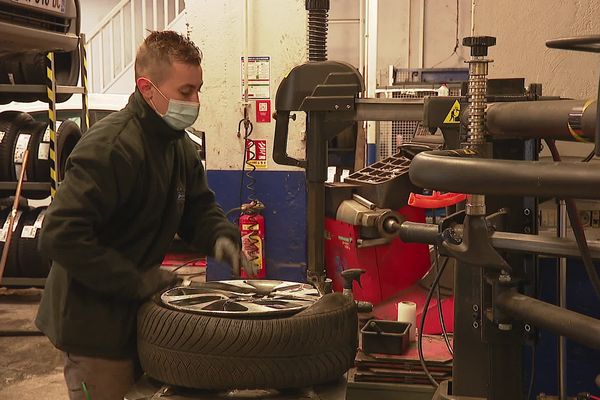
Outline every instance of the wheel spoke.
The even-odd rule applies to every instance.
[[[303,297],[294,296],[292,295],[283,294],[281,295],[276,295],[270,298],[271,299],[275,300],[288,301],[300,302],[306,304],[312,304],[314,301],[314,299]]]
[[[201,287],[206,290],[207,289],[212,289],[224,291],[228,291],[233,293],[244,294],[251,294],[255,293],[255,288],[247,284],[242,281],[218,281],[214,282],[209,282],[203,283]]]
[[[207,295],[202,295],[190,296],[183,298],[175,300],[170,300],[170,305],[181,306],[192,306],[196,305],[209,303],[220,300],[227,300],[227,298],[223,298],[223,296],[214,295],[210,294],[205,294]]]

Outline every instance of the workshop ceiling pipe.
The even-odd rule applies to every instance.
[[[600,198],[600,173],[599,168],[592,164],[577,162],[548,162],[501,160],[475,158],[478,153],[468,150],[424,151],[413,158],[409,171],[411,182],[420,187],[440,191],[488,195],[521,196],[535,196],[565,198],[596,199]]]

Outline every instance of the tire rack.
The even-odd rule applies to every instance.
[[[57,85],[55,76],[54,56],[52,52],[48,54],[47,61],[48,85],[6,84],[0,84],[0,93],[46,93],[48,97],[48,110],[50,134],[51,182],[23,182],[23,191],[50,191],[53,199],[55,191],[62,179],[59,173],[59,163],[55,140],[56,130],[56,109],[55,94],[82,94],[82,102],[81,130],[83,134],[89,127],[88,90],[87,67],[87,61],[85,45],[85,35],[80,33],[79,44],[80,78],[83,86],[71,86]],[[41,287],[45,286],[46,278],[8,277],[1,277],[0,286],[32,286]],[[0,190],[16,190],[17,182],[5,182],[0,182]]]

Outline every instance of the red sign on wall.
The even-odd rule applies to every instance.
[[[248,164],[254,165],[258,169],[267,169],[267,141],[263,139],[261,140],[248,140],[246,143],[246,157]]]
[[[271,100],[256,100],[256,122],[271,122]]]

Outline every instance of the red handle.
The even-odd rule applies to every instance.
[[[408,203],[411,206],[421,208],[429,209],[433,209],[445,207],[449,206],[454,205],[462,201],[466,200],[466,194],[452,193],[446,193],[442,194],[441,192],[433,191],[432,195],[423,195],[412,193],[410,193]]]

